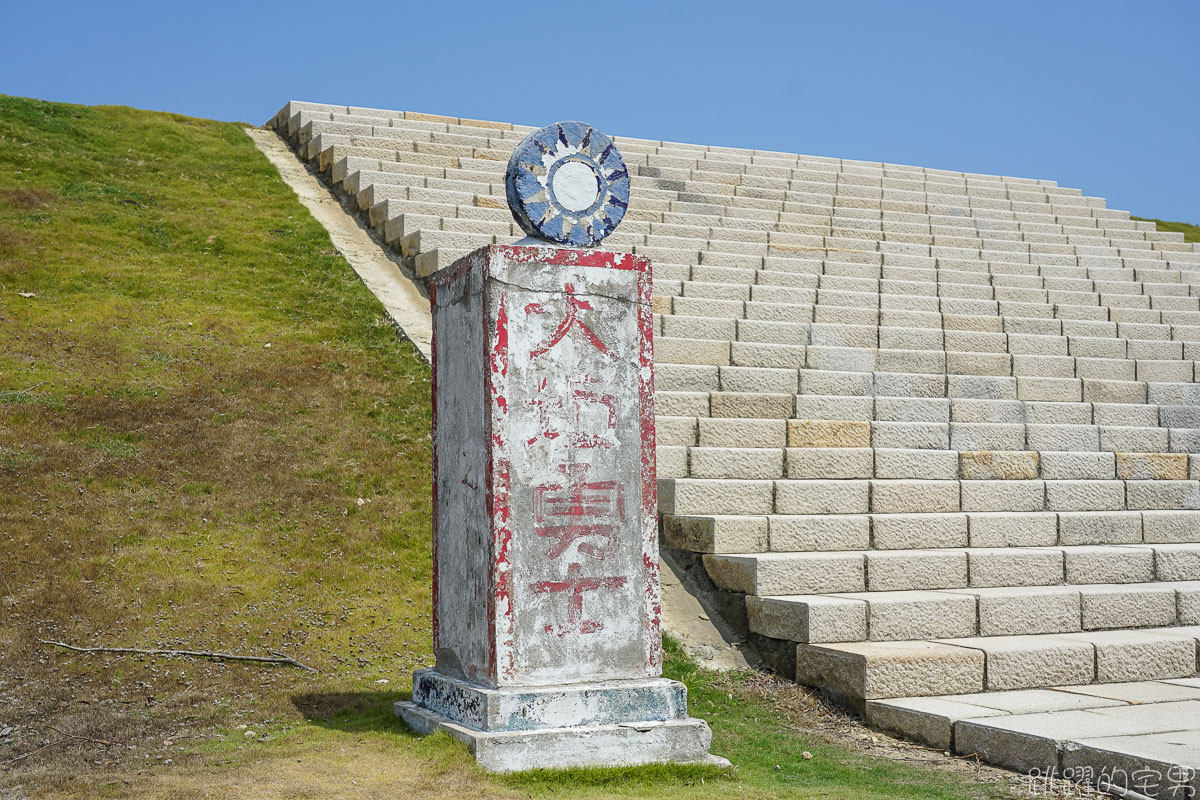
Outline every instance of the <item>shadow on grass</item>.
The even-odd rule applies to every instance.
[[[417,735],[393,712],[393,706],[397,702],[411,699],[411,691],[362,691],[358,692],[319,692],[298,694],[291,697],[292,705],[311,723],[322,728],[350,733],[382,732],[396,734],[409,739],[418,739]]]

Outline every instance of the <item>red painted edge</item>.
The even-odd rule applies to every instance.
[[[661,581],[658,553],[656,444],[653,339],[652,278],[649,259],[640,259],[643,263],[638,279],[639,304],[638,319],[639,381],[638,391],[641,444],[641,488],[643,539],[644,609],[646,644],[646,671],[649,676],[661,675],[662,662],[661,621]]]

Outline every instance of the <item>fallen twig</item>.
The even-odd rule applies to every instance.
[[[118,653],[176,657],[190,657],[210,659],[283,664],[293,666],[314,673],[319,671],[281,652],[271,651],[272,656],[259,656],[241,655],[209,651],[198,651],[167,649],[146,649],[115,647],[80,647],[53,640],[38,640],[43,644],[51,645],[78,652],[91,653]]]
[[[125,746],[124,742],[106,740],[80,735],[70,735],[58,740],[44,745],[33,750],[10,759],[0,762],[0,767],[7,767],[48,749],[66,744],[75,741],[83,741],[107,746],[120,745]],[[50,728],[56,732],[62,734],[56,729]]]
[[[46,381],[42,381],[26,389],[13,392],[14,395],[20,395],[27,394],[31,393],[34,389],[38,388],[43,385],[45,385]]]

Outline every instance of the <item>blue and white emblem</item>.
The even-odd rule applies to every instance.
[[[595,246],[613,231],[622,219],[629,202],[630,181],[625,162],[610,137],[583,122],[563,121],[542,128],[526,137],[513,152],[506,171],[506,190],[508,203],[514,218],[525,232],[533,237],[577,247]]]

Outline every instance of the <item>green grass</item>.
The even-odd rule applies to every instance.
[[[1157,230],[1184,234],[1184,241],[1189,242],[1200,242],[1200,226],[1187,223],[1166,221],[1149,218],[1144,218],[1133,216],[1132,219],[1142,221],[1155,222]]]
[[[64,735],[88,736],[0,770],[0,785],[32,796],[125,797],[336,796],[353,781],[387,796],[846,797],[962,798],[995,796],[1001,789],[975,785],[969,772],[876,758],[822,733],[815,704],[794,686],[764,693],[760,676],[704,673],[668,642],[666,672],[690,686],[693,713],[711,722],[714,752],[732,759],[735,769],[670,766],[485,775],[460,745],[443,736],[419,740],[392,716],[391,703],[407,694],[411,670],[430,662],[429,370],[383,319],[382,309],[238,125],[114,107],[82,107],[0,96],[0,548],[11,557],[0,560],[0,697],[15,698],[0,721],[20,723],[0,750],[0,763]],[[41,638],[121,646],[287,652],[320,669],[320,674],[244,664],[71,654],[38,644]]]

